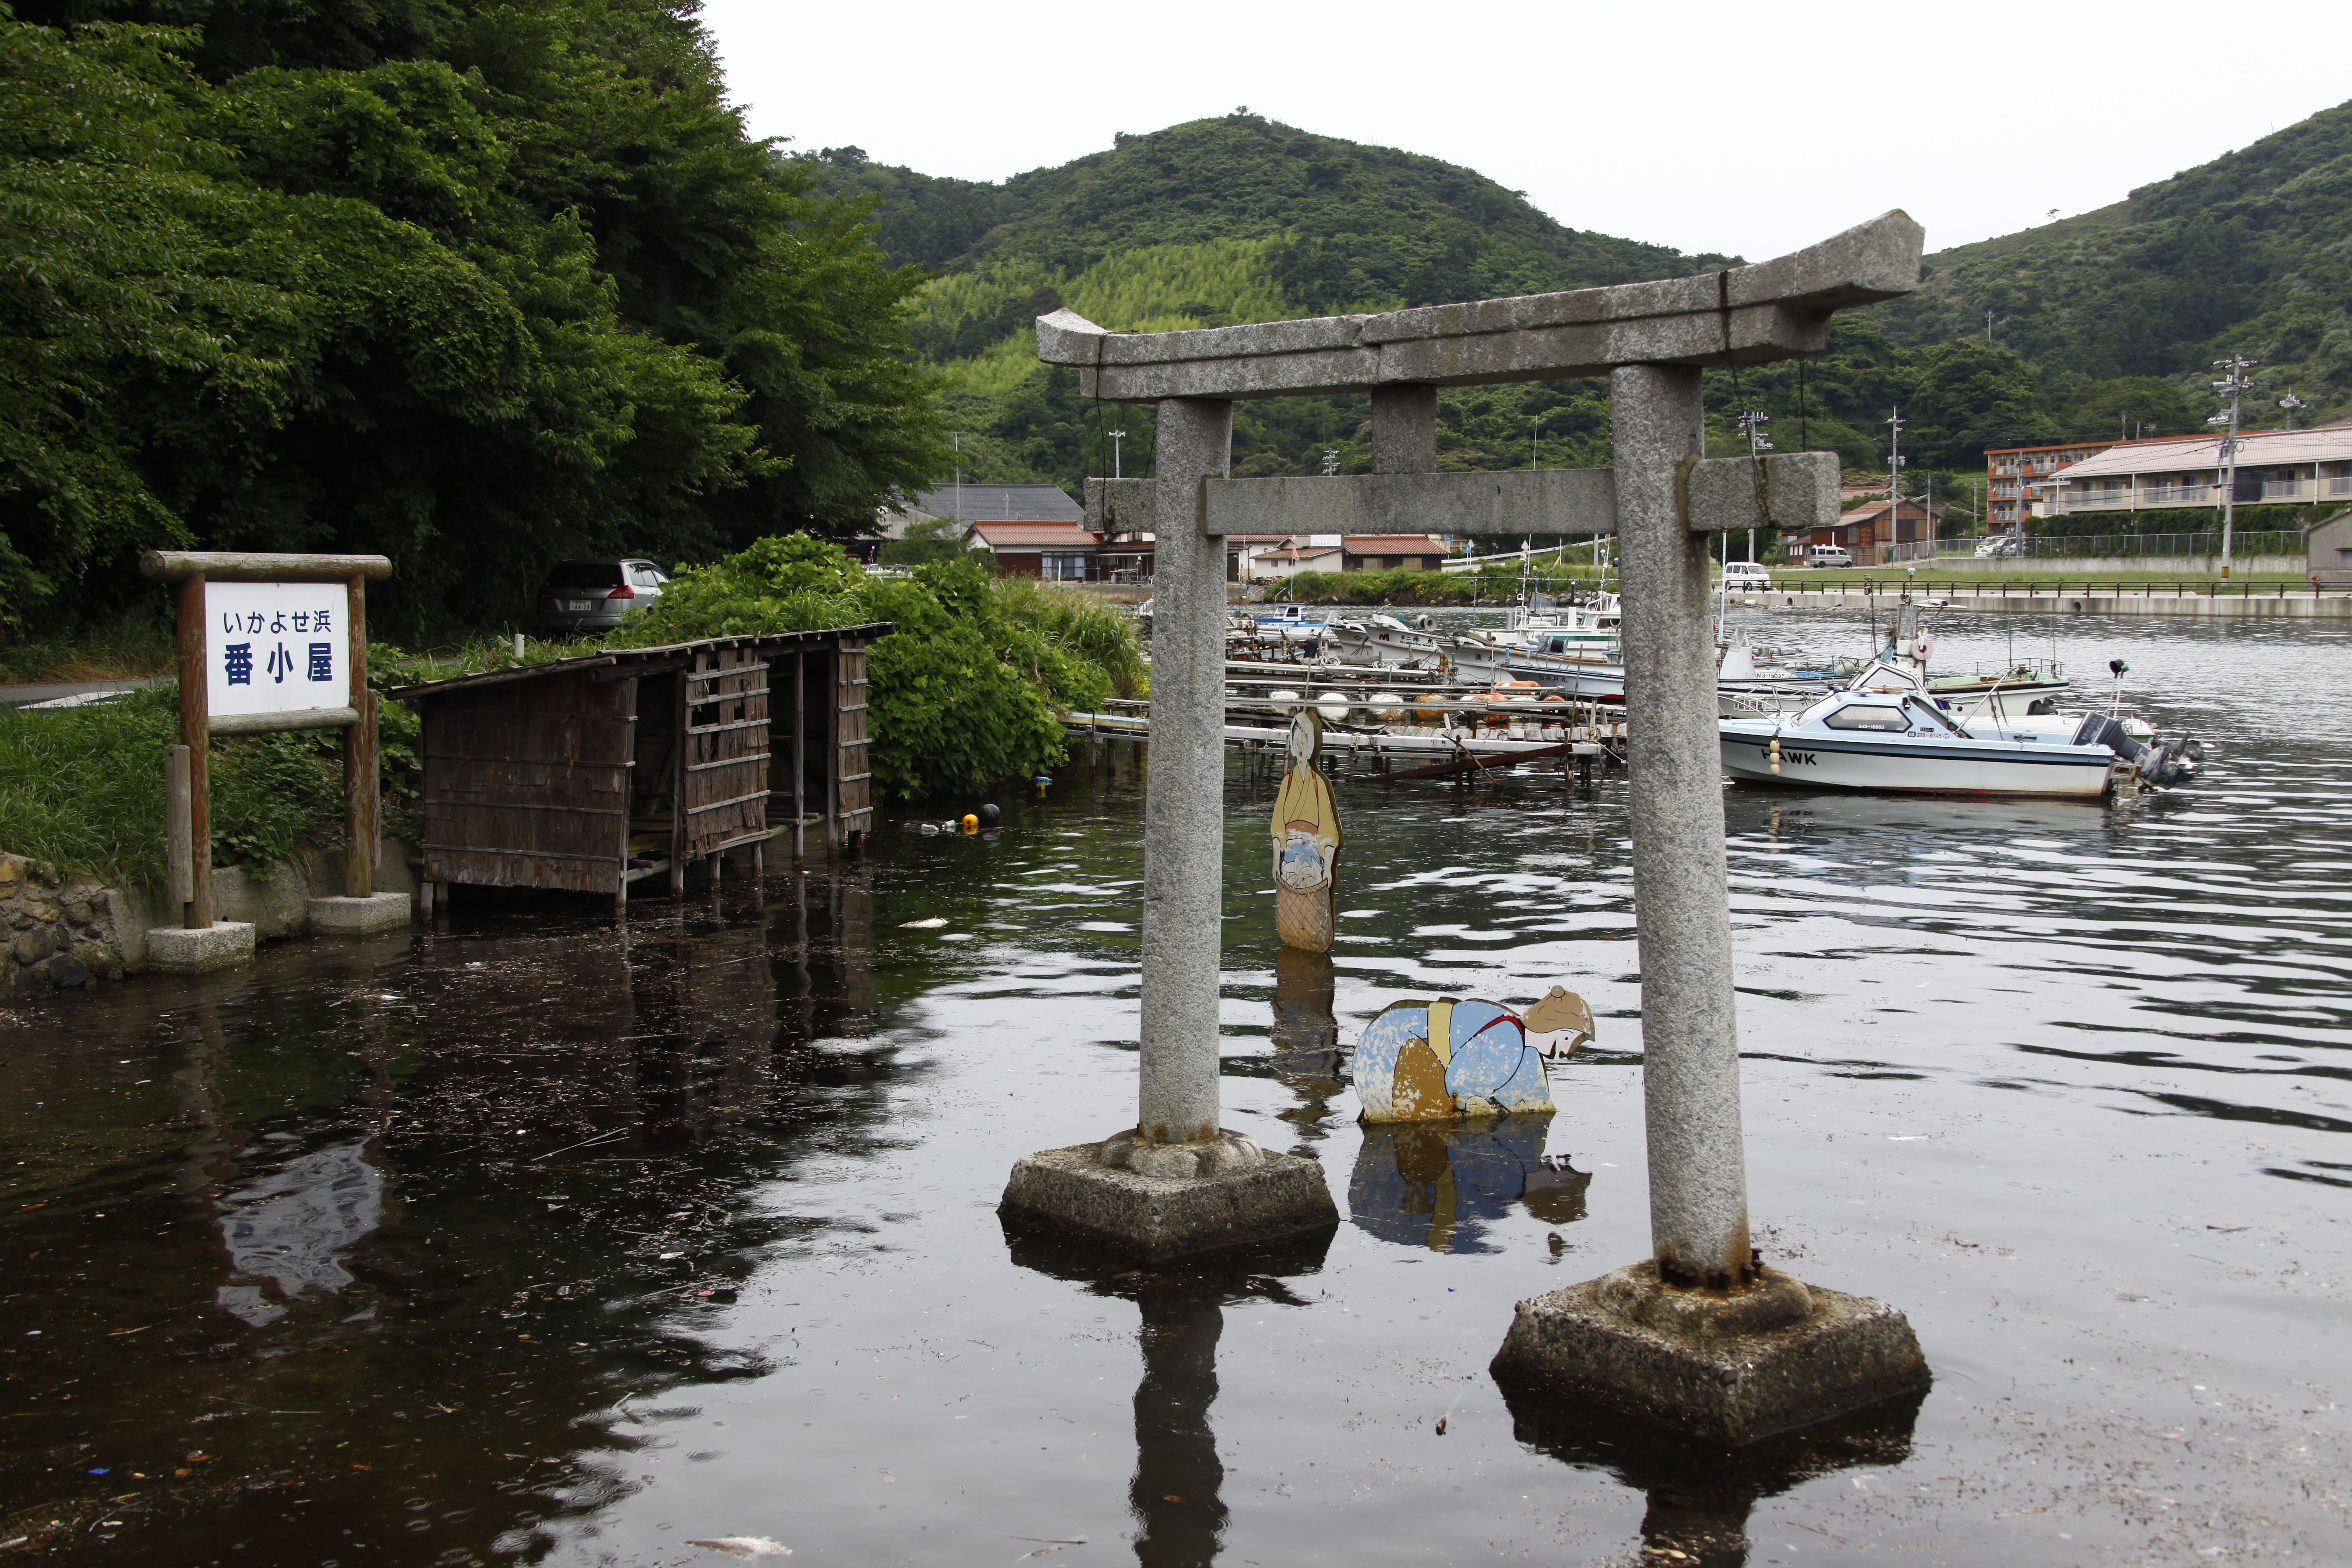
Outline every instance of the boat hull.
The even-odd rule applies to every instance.
[[[1721,733],[1722,766],[1731,779],[1743,784],[1900,794],[2098,799],[2108,791],[2115,756],[2104,748],[2063,745],[1874,741],[1780,732],[1780,773],[1771,771],[1772,727],[1724,725]]]

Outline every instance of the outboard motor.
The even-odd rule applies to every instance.
[[[2202,755],[2202,748],[2195,740],[2186,737],[2158,745],[2142,769],[2147,781],[2160,788],[2173,788],[2188,781],[2198,770]]]
[[[2149,749],[2130,735],[2119,721],[2102,714],[2086,714],[2071,739],[2072,745],[2103,745],[2118,756],[2137,764],[2143,764]]]

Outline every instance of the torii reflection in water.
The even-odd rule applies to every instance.
[[[1244,1301],[1296,1308],[1310,1305],[1290,1290],[1282,1277],[1320,1270],[1330,1238],[1328,1232],[1288,1243],[1238,1250],[1150,1268],[1131,1268],[1008,1228],[1007,1244],[1013,1262],[1055,1279],[1086,1283],[1097,1296],[1129,1300],[1138,1305],[1142,1370],[1133,1400],[1137,1463],[1129,1486],[1136,1558],[1141,1568],[1209,1568],[1219,1553],[1229,1514],[1221,1494],[1223,1473],[1209,1414],[1220,1392],[1215,1364],[1226,1306]]]
[[[1908,1459],[1922,1392],[1853,1415],[1732,1449],[1681,1437],[1596,1412],[1586,1414],[1552,1401],[1531,1400],[1507,1386],[1503,1390],[1517,1441],[1576,1468],[1607,1472],[1622,1485],[1646,1493],[1647,1505],[1641,1527],[1644,1562],[1675,1562],[1678,1568],[1745,1568],[1751,1559],[1748,1527],[1755,1504],[1813,1479],[1843,1470],[1892,1468]]]

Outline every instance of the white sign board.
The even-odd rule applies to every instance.
[[[348,591],[343,583],[260,584],[208,581],[205,584],[208,710],[212,716],[258,714],[350,707]]]

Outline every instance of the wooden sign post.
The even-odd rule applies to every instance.
[[[345,813],[344,898],[370,900],[378,833],[376,702],[366,688],[365,583],[390,577],[393,563],[384,556],[221,552],[149,552],[141,559],[143,576],[176,584],[180,742],[169,763],[173,797],[169,815],[172,896],[181,901],[182,930],[208,932],[215,924],[211,875],[209,742],[212,735],[318,729],[342,729]]]

